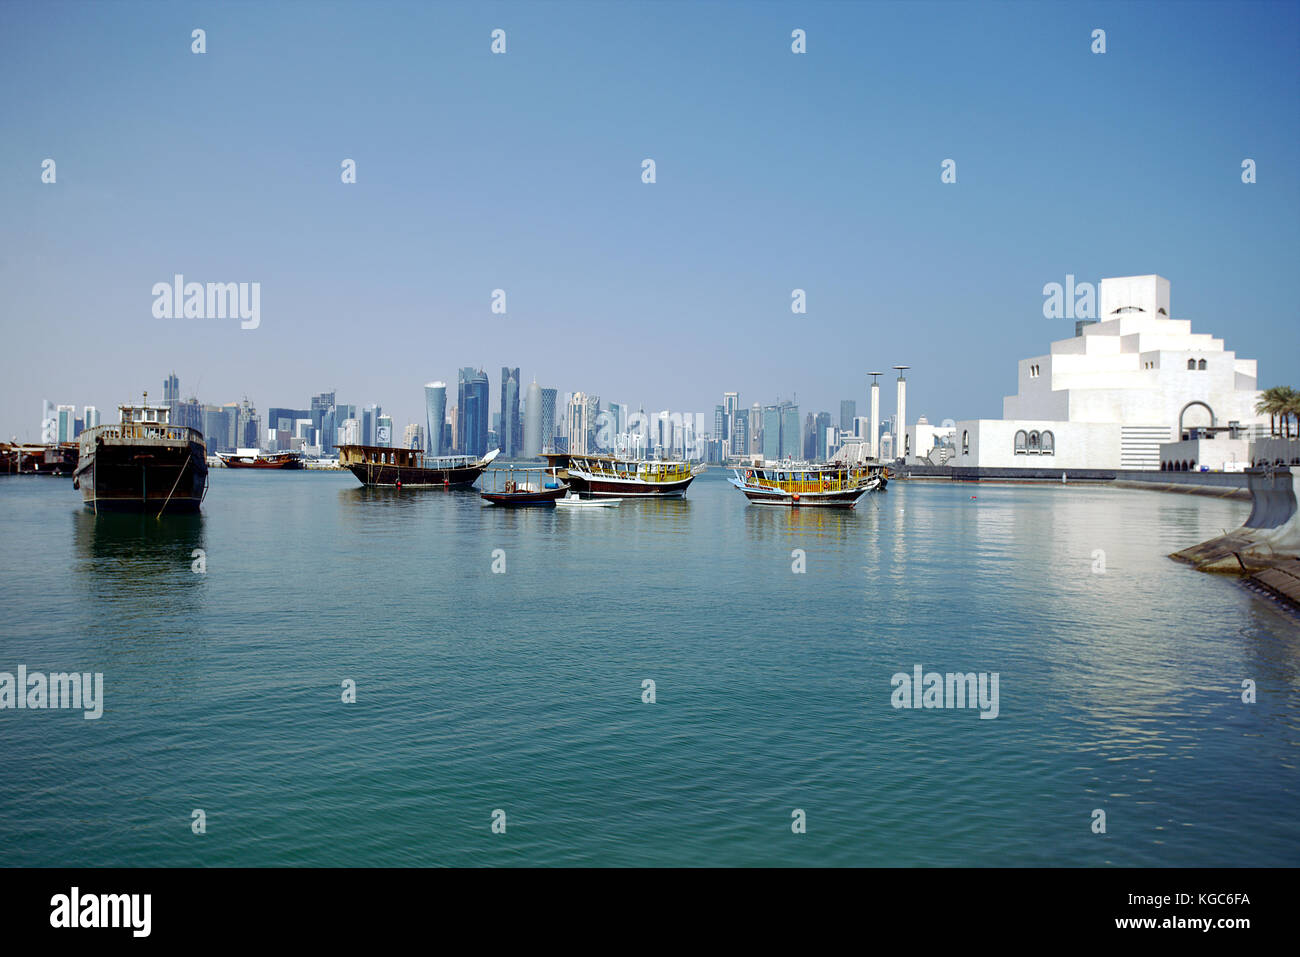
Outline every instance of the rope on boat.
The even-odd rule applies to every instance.
[[[191,461],[192,457],[187,448],[187,458],[174,484],[156,518],[160,518],[169,503],[171,498],[179,484],[180,480]]]

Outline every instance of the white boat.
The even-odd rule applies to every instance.
[[[563,507],[599,508],[619,507],[620,499],[582,498],[570,490],[564,497],[555,500],[555,505]]]

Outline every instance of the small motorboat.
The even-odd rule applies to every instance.
[[[617,508],[621,503],[619,499],[584,498],[570,490],[565,496],[555,501],[556,506],[588,508]]]
[[[544,472],[540,469],[507,468],[491,470],[492,489],[480,488],[480,496],[491,505],[514,507],[553,505],[570,490],[570,485],[551,475],[549,481],[544,481]]]

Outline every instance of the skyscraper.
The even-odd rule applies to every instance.
[[[339,446],[364,444],[361,440],[361,421],[355,418],[348,418],[341,422],[338,429],[338,442]]]
[[[569,438],[568,451],[574,454],[585,454],[589,451],[587,445],[588,427],[587,417],[588,405],[587,396],[581,392],[574,392],[567,409],[567,430]]]
[[[486,454],[490,412],[489,397],[490,386],[487,374],[481,370],[476,370],[471,367],[464,367],[459,371],[457,413],[457,436],[460,453],[479,456]]]
[[[729,441],[729,454],[735,456],[741,456],[749,453],[748,430],[748,424],[749,418],[748,414],[740,414],[731,424],[731,433]]]
[[[47,400],[43,400],[40,427],[40,441],[44,444],[49,444],[57,441],[58,425],[58,418],[55,406]]]
[[[361,425],[362,444],[374,446],[383,444],[378,441],[379,418],[383,415],[382,408],[376,403],[362,410]]]
[[[386,414],[381,414],[376,418],[375,433],[375,445],[383,447],[392,447],[393,443],[393,422],[391,416]]]
[[[335,393],[331,391],[322,393],[311,397],[309,416],[313,429],[317,430],[320,455],[331,455],[335,448],[336,432]]]
[[[816,441],[815,458],[819,461],[827,461],[829,452],[828,443],[828,432],[832,427],[832,418],[830,412],[819,412],[815,419]],[[843,414],[843,402],[841,410]]]
[[[798,405],[791,402],[781,403],[780,412],[781,416],[780,445],[782,458],[795,459],[802,457],[802,443],[801,426]]]
[[[85,429],[95,428],[101,424],[101,417],[99,411],[95,406],[88,405],[84,407],[83,416]],[[201,426],[195,426],[197,429]]]
[[[778,461],[781,457],[781,408],[777,405],[769,405],[763,408],[762,451],[764,458],[769,461]]]
[[[607,441],[603,443],[607,448],[613,448],[617,436],[626,431],[628,420],[628,408],[626,404],[616,403],[609,403],[606,412],[605,428],[607,432]]]
[[[170,407],[170,422],[174,424],[177,422],[177,407],[180,401],[179,380],[173,371],[164,381],[164,391],[163,395],[164,403]]]
[[[725,433],[714,437],[731,441],[739,408],[739,397],[737,392],[724,392]],[[732,451],[736,451],[733,446]]]
[[[515,457],[519,455],[522,439],[519,409],[519,368],[501,367],[501,387],[499,400],[500,410],[500,423],[499,428],[500,444],[504,457]]]
[[[556,425],[557,389],[543,388],[541,392],[541,451],[553,451],[555,447]]]
[[[424,387],[426,403],[426,432],[427,450],[430,455],[437,456],[448,454],[449,450],[444,447],[444,426],[446,418],[446,383],[441,381],[428,382]]]
[[[172,415],[172,424],[184,427],[189,427],[203,433],[204,419],[203,408],[195,397],[180,401],[174,408]],[[99,414],[93,407],[87,406],[86,410],[87,418],[87,427],[90,427],[89,420],[90,413],[94,411],[94,424],[99,424]]]
[[[841,433],[847,433],[851,432],[856,414],[856,401],[849,399],[840,401],[840,421],[839,426]]]
[[[75,441],[75,405],[59,405],[56,410],[57,422],[57,441],[61,443]]]
[[[535,379],[527,388],[525,407],[523,453],[524,457],[535,457],[539,455],[543,447],[542,416],[542,391]]]
[[[587,395],[584,419],[586,424],[587,433],[585,441],[585,448],[587,452],[592,453],[599,451],[597,440],[597,428],[600,411],[600,397],[596,395]]]
[[[259,448],[261,435],[261,421],[253,404],[246,397],[235,407],[233,403],[235,414],[235,435],[233,444],[238,448]]]
[[[228,411],[225,406],[205,405],[202,409],[202,429],[206,446],[209,453],[232,451],[228,439],[231,430],[228,419]]]

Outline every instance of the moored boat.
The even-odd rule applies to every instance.
[[[567,458],[567,479],[576,491],[600,498],[683,498],[688,487],[704,466],[680,460],[626,459],[610,455],[593,455],[569,454]]]
[[[358,445],[344,445],[339,448],[339,464],[348,469],[367,487],[451,488],[472,486],[485,469],[499,455],[500,449],[494,449],[483,457],[467,456],[428,456],[422,450]]]
[[[556,506],[568,508],[615,508],[621,505],[619,498],[603,498],[583,497],[570,490],[566,495],[555,501]]]
[[[492,489],[480,489],[480,496],[491,505],[511,507],[546,506],[552,505],[571,490],[568,482],[560,481],[553,471],[536,468],[506,468],[492,470]]]
[[[120,405],[120,423],[87,428],[79,437],[79,458],[74,476],[74,487],[81,490],[84,504],[96,511],[169,512],[197,512],[207,490],[208,469],[203,435],[197,429],[170,424],[170,405],[148,405],[146,392],[141,405]]]
[[[74,475],[79,458],[79,445],[76,441],[53,444],[16,444],[0,443],[0,473],[48,475],[65,477]]]
[[[268,453],[255,449],[241,449],[234,453],[218,453],[218,457],[225,466],[229,468],[297,470],[305,467],[301,453],[295,451]]]
[[[729,482],[744,493],[752,504],[791,507],[814,507],[853,508],[861,496],[880,487],[883,478],[878,471],[851,467],[841,464],[817,465],[778,463],[734,468]]]

